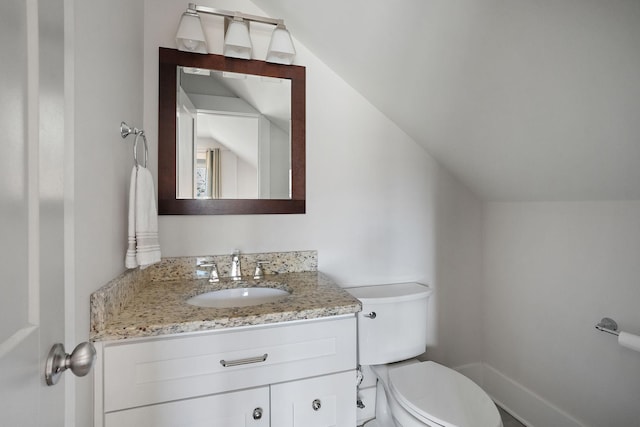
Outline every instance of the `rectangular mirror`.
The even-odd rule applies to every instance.
[[[160,214],[238,214],[305,213],[305,67],[273,64],[255,60],[242,60],[211,54],[205,55],[160,48],[159,73],[159,143],[158,210]]]

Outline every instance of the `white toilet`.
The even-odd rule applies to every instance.
[[[377,378],[375,420],[366,423],[366,427],[502,427],[501,419],[496,406],[487,394],[475,383],[460,373],[431,361],[421,362],[412,358],[423,353],[426,347],[427,321],[427,303],[432,291],[429,287],[416,283],[399,284],[361,287],[346,289],[362,302],[363,309],[358,315],[358,357],[360,365],[370,365]]]

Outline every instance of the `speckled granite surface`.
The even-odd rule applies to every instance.
[[[91,333],[104,329],[107,322],[114,316],[121,312],[126,305],[133,300],[135,294],[140,287],[148,282],[148,275],[145,270],[134,269],[126,271],[111,281],[107,284],[91,294],[90,299],[90,315]]]
[[[265,268],[265,278],[260,281],[251,280],[233,281],[223,278],[217,283],[209,283],[207,279],[196,279],[195,258],[173,258],[142,271],[136,270],[125,273],[91,295],[91,337],[93,341],[112,340],[188,332],[316,318],[359,312],[361,308],[360,302],[324,275],[317,272],[317,256],[314,250],[306,252],[242,255],[244,273],[251,272],[256,260],[271,261]],[[201,293],[233,287],[244,287],[258,285],[286,289],[290,294],[276,301],[248,307],[222,308],[197,307],[186,303],[187,299]],[[220,269],[223,276],[228,274],[227,270]],[[225,261],[230,258],[226,256],[220,261]]]

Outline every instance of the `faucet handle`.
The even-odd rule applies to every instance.
[[[216,264],[212,261],[210,262],[202,262],[197,264],[197,267],[200,268],[210,268],[215,266]]]
[[[197,267],[202,268],[211,268],[209,279],[210,284],[211,283],[218,282],[219,280],[219,276],[216,263],[212,261],[207,261],[197,264]]]
[[[219,276],[217,268],[217,266],[214,261],[212,264],[209,281],[211,283],[219,282]]]
[[[264,264],[269,264],[269,262],[267,261],[257,261],[254,273],[253,278],[257,280],[264,278],[264,274],[263,267]]]

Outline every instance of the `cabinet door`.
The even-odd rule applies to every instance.
[[[270,423],[269,402],[269,387],[259,388],[167,403],[154,405],[105,414],[105,427],[269,427]]]
[[[283,383],[271,386],[272,421],[273,427],[352,427],[356,425],[356,375],[354,370],[342,373]]]

